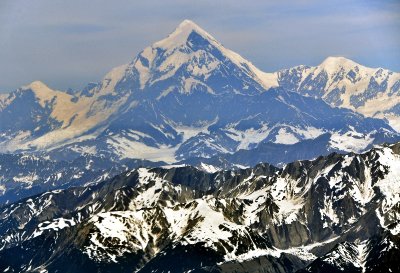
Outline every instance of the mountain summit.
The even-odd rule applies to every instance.
[[[151,86],[160,81],[164,81],[169,78],[178,76],[181,77],[181,88],[183,92],[190,92],[193,86],[204,83],[203,85],[209,92],[218,93],[227,90],[236,90],[236,92],[241,92],[245,86],[237,85],[233,85],[236,81],[227,82],[219,83],[218,89],[214,90],[210,84],[206,84],[208,79],[212,80],[216,77],[221,78],[222,75],[227,78],[246,79],[251,85],[247,85],[247,89],[254,89],[251,91],[260,92],[273,86],[277,86],[276,79],[269,74],[262,72],[249,62],[236,53],[227,49],[208,33],[191,21],[185,20],[166,38],[143,50],[133,62],[129,71],[136,70],[139,75],[140,83],[140,87]]]
[[[218,43],[215,38],[214,38],[208,33],[192,21],[187,19],[180,23],[176,29],[166,38],[157,42],[152,46],[167,49],[174,48],[181,45],[185,44],[188,40],[190,35],[194,32],[198,35],[202,36],[203,38],[213,42]]]
[[[319,65],[314,67],[300,66],[282,70],[278,72],[279,85],[287,90],[310,96],[321,98],[332,106],[347,108],[358,112],[366,116],[384,119],[388,121],[393,128],[400,132],[400,73],[396,73],[382,68],[371,68],[363,66],[353,61],[343,57],[328,57]]]

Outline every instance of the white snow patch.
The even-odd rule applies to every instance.
[[[359,153],[365,150],[369,144],[371,144],[374,139],[369,135],[362,134],[354,131],[349,131],[344,134],[339,134],[341,133],[334,132],[331,137],[330,142],[331,147],[342,151],[349,152],[354,152]]]
[[[135,141],[130,140],[121,136],[113,136],[108,138],[106,142],[110,145],[121,158],[132,158],[145,159],[153,161],[163,161],[167,163],[172,163],[176,161],[174,155],[178,147],[172,147],[164,145],[160,145],[157,147],[148,146],[143,143]]]
[[[210,173],[214,173],[222,170],[221,169],[221,168],[216,167],[212,165],[201,162],[199,166],[197,168],[200,170]]]
[[[294,144],[300,141],[299,140],[293,133],[289,132],[288,132],[286,128],[281,128],[280,130],[279,128],[278,134],[275,136],[276,138],[274,142],[274,143],[281,144]]]

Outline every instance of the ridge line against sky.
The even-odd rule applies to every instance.
[[[53,88],[64,90],[68,88],[79,89],[91,81],[99,81],[111,68],[129,62],[145,47],[167,36],[183,19],[190,19],[212,35],[226,47],[239,53],[263,71],[270,72],[302,64],[316,66],[329,56],[344,56],[368,67],[382,67],[400,73],[400,0],[343,0],[321,1],[314,0],[253,1],[249,5],[237,0],[226,1],[186,1],[182,0],[164,1],[149,0],[144,2],[121,0],[112,1],[98,0],[81,1],[77,0],[64,1],[54,0],[1,0],[0,5],[0,92],[8,92],[35,80],[41,80]]]

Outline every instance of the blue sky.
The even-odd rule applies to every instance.
[[[94,0],[0,0],[0,92],[11,91],[34,80],[40,80],[57,89],[82,88],[87,82],[100,80],[111,68],[128,62],[145,47],[161,39],[171,32],[184,19],[191,19],[211,34],[228,48],[237,52],[252,62],[262,70],[269,72],[301,64],[316,65],[322,62],[327,56],[344,56],[369,67],[384,67],[400,73],[400,0],[335,0],[327,1],[317,0],[245,1],[234,0],[228,1],[199,1],[177,0],[168,1]]]

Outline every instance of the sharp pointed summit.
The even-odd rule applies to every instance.
[[[271,73],[265,73],[256,68],[253,64],[236,53],[226,48],[220,43],[215,38],[193,22],[189,20],[183,20],[178,26],[170,35],[164,39],[155,43],[141,52],[133,63],[134,68],[138,71],[140,82],[140,87],[143,88],[147,85],[152,85],[157,82],[163,81],[172,77],[184,79],[188,79],[190,83],[186,82],[180,90],[186,92],[190,92],[194,83],[197,87],[200,82],[217,77],[223,77],[227,79],[247,77],[247,87],[243,86],[232,86],[232,81],[226,82],[224,89],[239,92],[246,90],[260,93],[273,86],[277,86],[277,82],[276,75]],[[222,91],[222,85],[216,90],[206,84],[205,87],[211,93],[217,93]],[[183,74],[178,76],[176,73]]]
[[[166,38],[156,43],[152,46],[167,49],[174,47],[180,46],[186,43],[190,35],[194,32],[206,39],[213,42],[217,43],[217,41],[208,33],[192,21],[186,19],[180,23],[176,29]]]
[[[183,20],[179,25],[178,28],[184,28],[188,27],[194,29],[201,29],[196,23],[191,20],[187,19]]]

